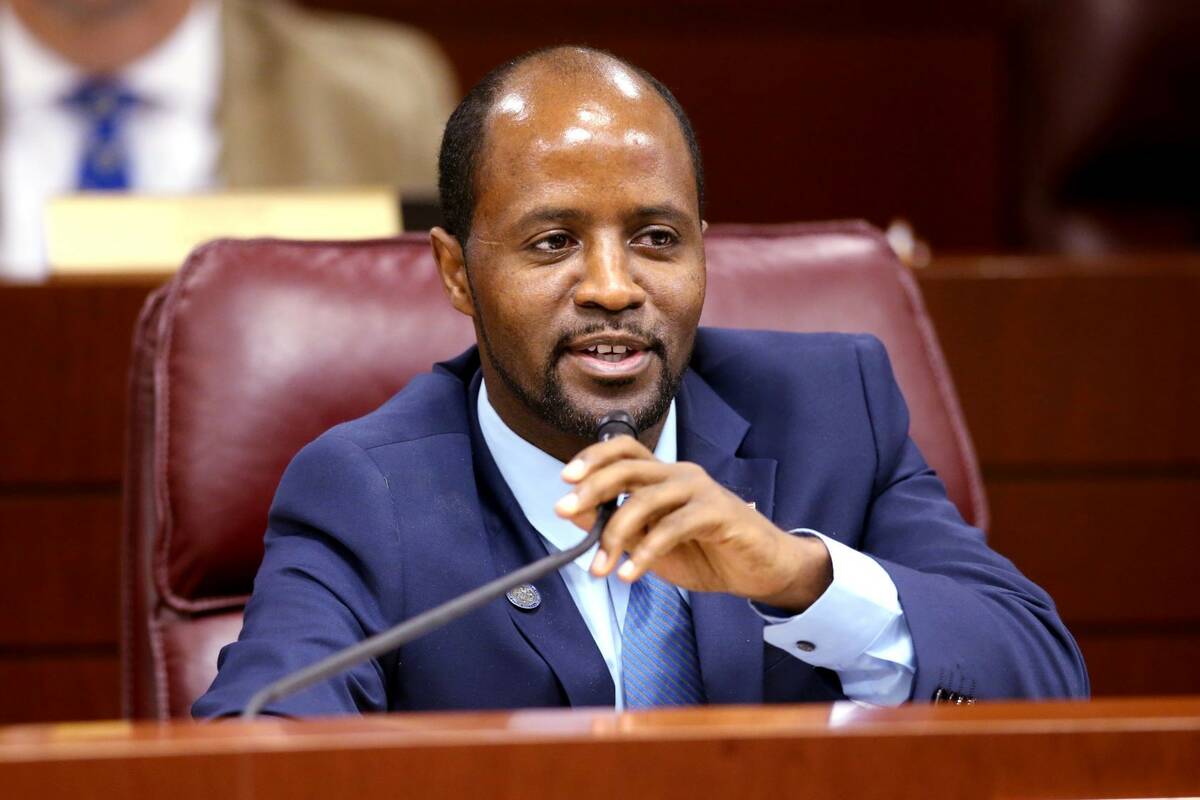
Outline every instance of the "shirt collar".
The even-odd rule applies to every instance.
[[[3,82],[4,106],[9,109],[35,106],[53,106],[83,78],[82,72],[39,41],[21,22],[8,4],[0,4],[0,76]]]
[[[121,76],[129,88],[136,94],[157,106],[207,112],[215,108],[219,91],[221,72],[221,36],[219,3],[214,0],[202,0],[194,3],[184,19],[163,42],[122,71]]]
[[[220,9],[217,0],[201,0],[194,3],[184,18],[165,40],[120,72],[118,76],[136,95],[156,106],[208,112],[215,108],[219,90],[221,62]],[[7,4],[0,4],[0,76],[5,106],[11,108],[55,106],[86,77],[83,71],[40,42],[21,22]]]
[[[572,523],[556,516],[553,505],[572,488],[559,477],[564,463],[541,450],[518,435],[502,420],[490,403],[485,382],[481,382],[477,404],[477,412],[482,435],[501,474],[528,520],[552,548],[561,551],[576,545],[585,534]],[[653,454],[662,462],[673,463],[677,457],[676,408],[673,400]],[[596,551],[594,547],[573,562],[586,571]]]

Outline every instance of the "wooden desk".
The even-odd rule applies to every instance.
[[[198,724],[85,723],[0,729],[0,784],[7,796],[38,798],[118,797],[223,798],[375,798],[624,798],[774,797],[1049,798],[1149,797],[1200,793],[1200,698],[1063,704],[1008,704],[865,709],[852,705],[683,709],[625,714],[589,710],[470,714],[417,714],[317,721]]]

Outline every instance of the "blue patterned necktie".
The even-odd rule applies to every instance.
[[[129,161],[125,130],[128,115],[139,103],[138,98],[115,80],[101,78],[89,78],[63,100],[67,106],[81,115],[86,125],[85,138],[77,175],[77,188],[81,190],[119,191],[129,189]]]
[[[626,708],[637,708],[654,706],[700,704],[705,702],[691,611],[676,588],[650,572],[632,585],[622,635],[622,666]]]

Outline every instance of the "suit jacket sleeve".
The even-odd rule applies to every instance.
[[[402,609],[390,607],[400,596],[397,526],[388,485],[367,451],[347,440],[328,433],[303,449],[285,471],[270,512],[264,558],[257,575],[238,641],[223,648],[218,661],[219,674],[208,691],[192,707],[194,717],[211,717],[238,714],[255,691],[284,675],[387,628],[402,616]],[[396,667],[393,656],[361,665],[325,682],[268,706],[264,713],[302,716],[388,709],[387,688]]]
[[[1078,647],[1058,616],[1051,598],[1007,560],[987,546],[983,532],[967,525],[947,497],[943,486],[908,435],[909,415],[882,344],[871,336],[857,339],[857,351],[877,452],[874,492],[863,532],[862,549],[879,561],[894,581],[915,648],[917,669],[912,699],[928,701],[939,688],[982,699],[1014,697],[1038,698],[1084,696],[1090,692],[1086,670]]]

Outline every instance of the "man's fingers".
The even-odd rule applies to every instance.
[[[654,568],[655,562],[679,546],[703,535],[713,522],[707,509],[698,508],[694,505],[684,505],[662,517],[632,550],[629,557],[617,572],[622,581],[632,583]]]
[[[589,446],[576,455],[562,470],[561,477],[567,482],[576,483],[598,470],[616,461],[627,459],[653,460],[653,453],[636,439],[630,436],[617,436],[612,439]]]
[[[611,463],[590,475],[556,503],[555,510],[560,516],[574,518],[580,513],[646,485],[663,481],[669,476],[671,466],[655,460],[626,460]]]
[[[592,574],[599,577],[609,574],[618,561],[622,553],[633,548],[646,530],[652,528],[660,519],[688,502],[691,496],[688,487],[682,483],[669,481],[641,488],[624,502],[610,520],[601,539],[598,555],[603,554],[598,561],[593,563]]]

